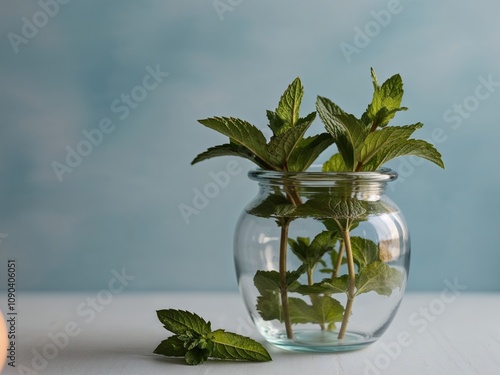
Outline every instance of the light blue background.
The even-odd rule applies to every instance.
[[[128,290],[233,290],[237,288],[232,259],[232,235],[237,216],[258,190],[245,174],[253,165],[239,158],[218,158],[190,167],[194,155],[226,139],[196,123],[197,119],[217,115],[242,117],[265,130],[265,109],[274,109],[283,90],[298,75],[305,85],[303,114],[313,111],[316,94],[327,96],[347,110],[360,116],[372,96],[369,69],[373,65],[381,81],[398,72],[403,76],[406,92],[404,103],[410,110],[397,116],[395,124],[425,123],[416,136],[437,141],[447,167],[445,172],[427,162],[414,166],[400,160],[391,165],[403,175],[388,192],[403,210],[412,232],[413,252],[409,288],[415,290],[442,290],[445,280],[456,280],[471,290],[500,290],[500,258],[498,220],[500,177],[498,171],[500,126],[499,114],[500,86],[480,90],[481,101],[473,99],[481,77],[500,83],[499,1],[402,1],[388,23],[377,30],[373,15],[395,1],[363,1],[233,0],[231,10],[218,14],[213,1],[69,1],[15,53],[8,36],[10,32],[22,35],[23,16],[30,20],[41,10],[36,1],[1,0],[0,9],[0,264],[4,276],[8,258],[17,259],[19,288],[26,290],[92,290],[106,287],[114,268],[135,276]],[[83,138],[82,131],[97,128],[102,118],[111,118],[115,129],[59,183],[51,165],[55,161],[64,163],[68,145],[74,149]],[[187,224],[179,210],[179,204],[192,205],[193,189],[201,189],[233,159],[242,171]],[[169,74],[124,121],[112,109],[112,103],[141,83],[148,67],[157,68]],[[344,43],[355,44],[356,29],[367,29],[374,36],[348,60],[340,47]],[[459,118],[445,120],[444,113],[465,102],[470,110]],[[320,122],[315,122],[310,134],[321,131]],[[324,160],[335,150],[329,149],[320,160]]]

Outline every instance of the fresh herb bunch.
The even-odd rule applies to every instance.
[[[306,132],[315,119],[316,113],[312,113],[300,119],[300,107],[304,92],[300,78],[296,78],[289,86],[282,96],[275,111],[267,110],[267,116],[273,135],[268,143],[262,132],[255,126],[243,120],[230,117],[216,117],[199,120],[201,124],[230,138],[228,143],[213,147],[200,154],[193,160],[192,164],[217,156],[235,155],[249,159],[263,169],[269,170],[299,172],[305,171],[324,150],[335,141],[328,133],[324,133],[310,137],[304,137]]]
[[[339,321],[338,339],[344,339],[355,298],[361,294],[371,292],[387,296],[391,295],[393,290],[402,286],[404,275],[398,270],[388,265],[382,244],[356,236],[351,236],[351,231],[368,218],[368,213],[383,209],[378,202],[354,200],[348,190],[343,198],[320,195],[310,197],[304,202],[295,186],[284,186],[283,191],[277,191],[249,210],[252,215],[274,219],[280,228],[279,269],[275,271],[258,270],[254,277],[254,283],[260,294],[257,300],[257,309],[263,320],[277,320],[284,323],[288,339],[294,339],[293,324],[311,323],[320,325],[321,330],[335,330]],[[444,168],[440,153],[428,142],[411,138],[414,132],[422,127],[421,123],[402,126],[387,126],[397,112],[408,109],[401,106],[404,91],[401,77],[397,73],[380,85],[372,68],[371,73],[374,89],[372,101],[360,118],[346,112],[327,98],[317,97],[316,110],[328,132],[309,137],[304,136],[317,114],[313,112],[304,118],[298,116],[304,90],[299,78],[295,79],[282,96],[275,111],[266,111],[273,135],[268,142],[261,131],[246,121],[234,118],[217,117],[200,120],[200,123],[229,137],[229,143],[210,148],[195,158],[192,164],[217,156],[234,155],[249,159],[263,169],[290,172],[305,172],[320,154],[334,142],[338,151],[323,166],[323,172],[362,172],[375,171],[388,161],[400,156],[413,155],[424,158]],[[326,229],[312,239],[301,237],[288,239],[289,226],[295,219],[309,217],[322,221]],[[297,270],[287,271],[286,261],[289,248],[302,264]],[[331,275],[316,284],[312,276],[317,265],[324,267],[320,271]],[[339,293],[346,294],[345,306],[331,295]],[[308,282],[302,285],[298,279],[305,274]],[[343,264],[348,269],[346,274],[339,274]],[[303,300],[308,295],[311,305]],[[290,293],[304,297],[290,297]]]
[[[188,365],[197,365],[203,363],[209,358],[213,358],[221,360],[246,361],[271,361],[271,357],[265,348],[259,343],[247,337],[219,329],[212,332],[211,324],[200,317],[196,314],[186,311],[173,309],[157,310],[157,317],[167,330],[172,332],[174,335],[162,341],[154,351],[154,353],[170,357],[183,357]]]
[[[192,164],[217,156],[239,156],[250,160],[262,169],[269,170],[299,172],[307,170],[318,156],[334,142],[339,150],[323,165],[323,171],[330,172],[355,171],[374,171],[390,160],[399,156],[414,155],[427,159],[444,168],[440,153],[429,143],[422,140],[410,139],[413,132],[422,127],[422,123],[403,126],[387,126],[397,112],[408,110],[401,103],[404,91],[401,76],[397,74],[388,79],[380,86],[375,73],[371,68],[371,73],[374,89],[373,99],[360,119],[344,111],[329,99],[318,96],[316,105],[317,111],[328,132],[304,138],[306,132],[316,117],[316,112],[312,112],[304,118],[299,117],[300,107],[304,92],[300,78],[296,78],[284,92],[275,111],[267,110],[268,125],[273,134],[269,142],[257,127],[241,119],[230,117],[215,117],[199,120],[201,124],[230,138],[228,143],[216,146],[200,154],[193,160]]]
[[[440,153],[429,143],[422,140],[410,139],[412,133],[424,125],[420,122],[412,125],[400,126],[387,126],[398,111],[406,111],[407,107],[400,107],[404,92],[402,78],[397,74],[388,79],[380,86],[375,73],[371,68],[371,73],[374,89],[373,99],[360,119],[345,112],[327,98],[318,97],[316,106],[320,117],[329,133],[331,134],[338,149],[338,153],[333,155],[323,166],[323,171],[374,171],[390,160],[400,156],[413,155],[427,159],[441,167],[445,168]]]

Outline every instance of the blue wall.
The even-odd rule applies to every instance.
[[[0,264],[3,275],[9,258],[16,258],[19,288],[27,290],[79,290],[104,288],[116,270],[135,276],[129,290],[236,289],[232,257],[232,232],[239,213],[258,189],[245,175],[252,166],[242,159],[219,158],[190,167],[194,155],[224,140],[195,121],[215,114],[242,117],[264,129],[266,124],[265,109],[274,109],[281,92],[298,75],[305,85],[304,113],[313,111],[316,94],[327,96],[351,112],[361,115],[371,97],[370,66],[375,68],[381,80],[399,71],[405,83],[407,112],[398,115],[395,123],[425,122],[417,137],[433,140],[444,155],[446,172],[426,162],[417,165],[406,158],[391,164],[402,175],[389,192],[404,211],[412,232],[413,248],[410,288],[416,290],[443,290],[445,281],[456,279],[471,290],[500,290],[497,212],[500,205],[498,163],[500,79],[498,1],[307,1],[290,0],[262,1],[72,1],[54,7],[54,0],[30,1],[2,1],[0,8]],[[192,204],[193,195],[231,162],[235,172],[229,184],[198,214],[183,218],[178,206]],[[318,121],[310,133],[322,130]],[[324,161],[334,150],[330,150],[321,157]],[[71,155],[78,148],[83,157]],[[92,136],[94,145],[83,141]]]

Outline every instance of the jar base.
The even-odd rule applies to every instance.
[[[347,332],[343,339],[338,339],[338,332],[332,331],[303,330],[294,332],[294,339],[288,339],[285,333],[280,334],[271,338],[269,337],[266,338],[270,343],[284,350],[299,352],[308,352],[329,353],[350,351],[362,349],[376,341],[376,338],[372,338],[365,335],[353,332]]]

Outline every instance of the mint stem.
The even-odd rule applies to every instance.
[[[351,244],[349,225],[350,224],[346,223],[346,228],[342,230],[343,239],[345,244],[346,253],[348,270],[349,278],[347,301],[341,326],[338,336],[338,339],[343,339],[345,335],[350,316],[352,312],[352,308],[355,296],[355,282],[356,280],[355,275],[354,262]]]
[[[281,227],[280,249],[279,260],[279,268],[280,288],[281,300],[283,312],[283,318],[285,325],[287,337],[289,340],[294,338],[290,316],[289,306],[288,299],[288,287],[286,277],[287,244],[288,240],[288,232],[290,220],[285,219]]]
[[[286,330],[287,338],[289,339],[293,339],[294,335],[291,322],[288,299],[288,288],[286,276],[287,268],[286,264],[287,258],[288,234],[289,225],[292,219],[288,218],[284,218],[281,227],[280,249],[279,256],[279,268],[280,290],[281,300],[283,312],[283,318]],[[285,186],[287,197],[296,207],[302,204],[301,198],[293,186]]]
[[[339,249],[337,261],[332,275],[332,278],[337,278],[342,262],[343,254],[345,246],[344,245],[344,240],[340,241],[340,247]]]

